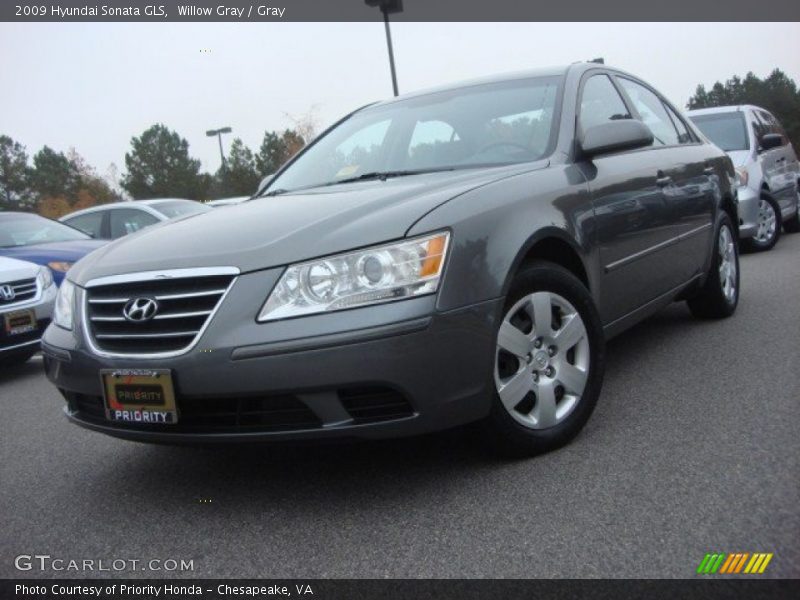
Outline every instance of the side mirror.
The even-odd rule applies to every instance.
[[[764,151],[778,147],[783,146],[783,137],[779,134],[774,133],[770,133],[762,136],[759,141],[760,149]]]
[[[651,130],[641,121],[630,119],[622,119],[590,127],[579,137],[579,149],[583,157],[590,158],[607,153],[634,149],[651,145],[654,139]]]

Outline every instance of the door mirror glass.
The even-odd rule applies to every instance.
[[[590,158],[603,154],[628,150],[650,146],[654,141],[653,133],[642,121],[625,119],[601,124],[590,127],[584,132],[580,140],[580,149],[583,157]]]

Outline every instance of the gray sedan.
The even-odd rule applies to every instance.
[[[586,423],[600,396],[606,340],[675,300],[686,300],[693,313],[702,318],[730,317],[738,303],[737,211],[732,160],[702,136],[673,105],[640,78],[602,65],[585,63],[488,79],[404,96],[358,110],[334,125],[279,171],[257,199],[220,211],[148,230],[97,251],[74,266],[61,290],[54,320],[43,339],[46,373],[66,399],[65,414],[75,424],[110,435],[143,441],[181,443],[404,436],[480,420],[489,439],[510,453],[530,454],[553,449],[572,439]]]

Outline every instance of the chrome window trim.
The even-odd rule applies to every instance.
[[[198,344],[214,317],[237,280],[241,270],[235,267],[203,267],[195,268],[149,271],[101,277],[90,280],[85,284],[84,289],[79,288],[81,309],[80,314],[82,331],[87,345],[93,354],[105,358],[156,359],[177,357],[188,353]],[[141,282],[165,279],[182,279],[196,277],[222,276],[228,275],[233,277],[215,307],[208,316],[206,321],[189,344],[183,348],[167,352],[149,353],[123,353],[106,351],[97,347],[89,329],[88,306],[88,297],[87,290],[97,286]]]

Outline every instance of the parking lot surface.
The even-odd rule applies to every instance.
[[[193,572],[122,571],[125,576],[295,577],[692,577],[706,552],[773,552],[766,576],[800,577],[800,235],[785,236],[772,252],[742,256],[742,293],[737,315],[721,322],[694,321],[684,304],[676,304],[611,342],[604,390],[598,408],[583,433],[567,448],[535,459],[510,461],[487,454],[469,430],[389,442],[303,447],[272,446],[205,449],[150,446],[112,439],[70,425],[61,414],[63,401],[44,377],[39,357],[22,368],[0,374],[0,577],[72,577],[92,575],[73,571],[19,572],[13,558],[21,554],[45,554],[64,559],[193,560]]]

